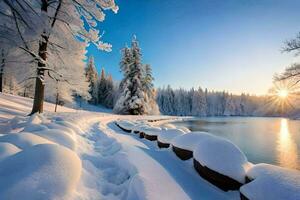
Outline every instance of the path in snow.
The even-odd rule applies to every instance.
[[[85,147],[80,154],[81,160],[82,158],[83,168],[82,184],[78,190],[81,190],[80,195],[76,199],[87,199],[91,200],[96,199],[125,199],[127,195],[128,187],[130,180],[134,174],[134,170],[132,170],[131,166],[126,163],[126,156],[121,150],[121,146],[116,139],[110,137],[106,134],[100,129],[100,124],[99,122],[92,125],[90,130],[83,135],[89,147]]]

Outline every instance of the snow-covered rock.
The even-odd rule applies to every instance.
[[[164,128],[171,129],[175,129],[176,127],[176,126],[172,124],[166,123],[167,124],[162,124],[161,127]]]
[[[205,138],[207,138],[216,137],[206,132],[191,132],[187,134],[184,134],[175,138],[172,142],[172,145],[177,147],[180,148],[185,149],[191,151],[193,151],[196,147],[199,142]]]
[[[149,140],[152,141],[157,140],[158,134],[159,136],[162,132],[161,128],[155,127],[150,127],[145,129],[144,128],[143,134],[144,132],[144,137]]]
[[[148,124],[139,124],[135,126],[132,128],[132,131],[137,132],[135,133],[144,132],[146,129],[152,127]]]
[[[128,132],[129,131],[131,131],[135,126],[136,125],[132,122],[125,120],[120,120],[122,121],[118,121],[117,123],[119,127]]]
[[[148,135],[153,136],[157,136],[162,133],[162,132],[161,128],[155,127],[149,127],[145,128],[143,132]]]
[[[293,200],[300,199],[300,172],[296,170],[289,169],[262,163],[255,165],[247,171],[247,178],[252,181],[242,186],[240,189],[241,194],[248,199],[253,200],[262,200],[266,199],[279,200]]]
[[[172,142],[172,140],[178,136],[185,134],[185,133],[183,130],[179,129],[166,129],[168,130],[163,130],[161,134],[158,135],[158,145],[162,147],[169,147],[169,146]]]
[[[24,132],[20,132],[22,133],[18,133],[8,134],[0,137],[0,142],[10,143],[16,146],[21,149],[25,149],[38,144],[45,144],[52,143],[52,142],[44,138],[39,136],[32,133]]]
[[[20,149],[14,145],[9,143],[1,142],[0,143],[0,161],[14,154],[19,152],[20,151],[22,150]]]
[[[243,183],[245,183],[246,177],[246,171],[250,165],[248,162],[246,157],[242,151],[236,146],[232,143],[227,140],[221,138],[215,137],[207,137],[201,139],[197,145],[193,152],[194,162],[194,166],[195,168],[201,176],[213,184],[226,191],[229,190],[238,190]]]
[[[207,137],[216,137],[206,132],[191,132],[186,134],[180,135],[173,139],[171,143],[172,144],[172,148],[174,152],[180,159],[185,160],[189,159],[193,157],[193,151],[196,147],[200,140],[201,140]]]
[[[62,130],[56,129],[49,129],[51,130],[47,130],[36,132],[34,134],[44,138],[55,143],[62,145],[72,150],[76,150],[77,146],[74,138],[69,134]]]
[[[0,199],[21,199],[25,200],[56,199],[66,199],[69,194],[74,190],[80,177],[81,171],[81,161],[75,153],[64,147],[52,144],[41,144],[26,149],[1,161],[0,166]]]
[[[177,129],[179,129],[185,132],[186,133],[191,132],[191,130],[186,127],[182,126],[178,126]]]

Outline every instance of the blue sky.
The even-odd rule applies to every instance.
[[[281,53],[280,50],[285,40],[294,37],[300,30],[300,0],[294,0],[160,0],[115,0],[120,8],[118,14],[107,12],[106,20],[99,25],[99,29],[106,32],[102,39],[113,44],[113,51],[109,53],[98,50],[93,46],[88,47],[88,55],[94,55],[98,71],[102,67],[116,79],[119,80],[123,77],[119,71],[120,49],[130,42],[133,34],[137,35],[143,54],[143,62],[152,65],[156,87],[161,87],[169,84],[175,88],[183,87],[187,88],[199,86],[213,90],[224,90],[235,93],[247,92],[253,94],[264,94],[272,84],[272,77],[275,72],[280,72],[288,65],[300,59],[291,54]]]

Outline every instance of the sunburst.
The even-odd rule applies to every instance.
[[[273,109],[278,111],[282,114],[287,113],[287,111],[293,108],[293,103],[295,99],[296,97],[297,99],[297,88],[294,84],[287,81],[279,81],[281,82],[276,82],[274,83],[274,87],[271,89],[269,91],[270,102]]]

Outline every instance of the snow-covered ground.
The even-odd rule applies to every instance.
[[[239,192],[224,192],[206,181],[199,176],[193,167],[192,160],[180,161],[170,149],[159,149],[155,142],[145,140],[132,133],[127,133],[118,128],[114,122],[121,119],[134,120],[140,120],[164,118],[169,119],[163,116],[120,116],[105,112],[95,112],[59,107],[58,113],[54,113],[54,104],[45,103],[45,114],[29,117],[25,116],[30,112],[32,100],[25,98],[8,95],[0,94],[0,133],[4,135],[0,137],[0,199],[74,199],[78,200],[109,199],[149,199],[153,200],[160,199],[176,199],[180,200],[187,199],[239,199]]]

